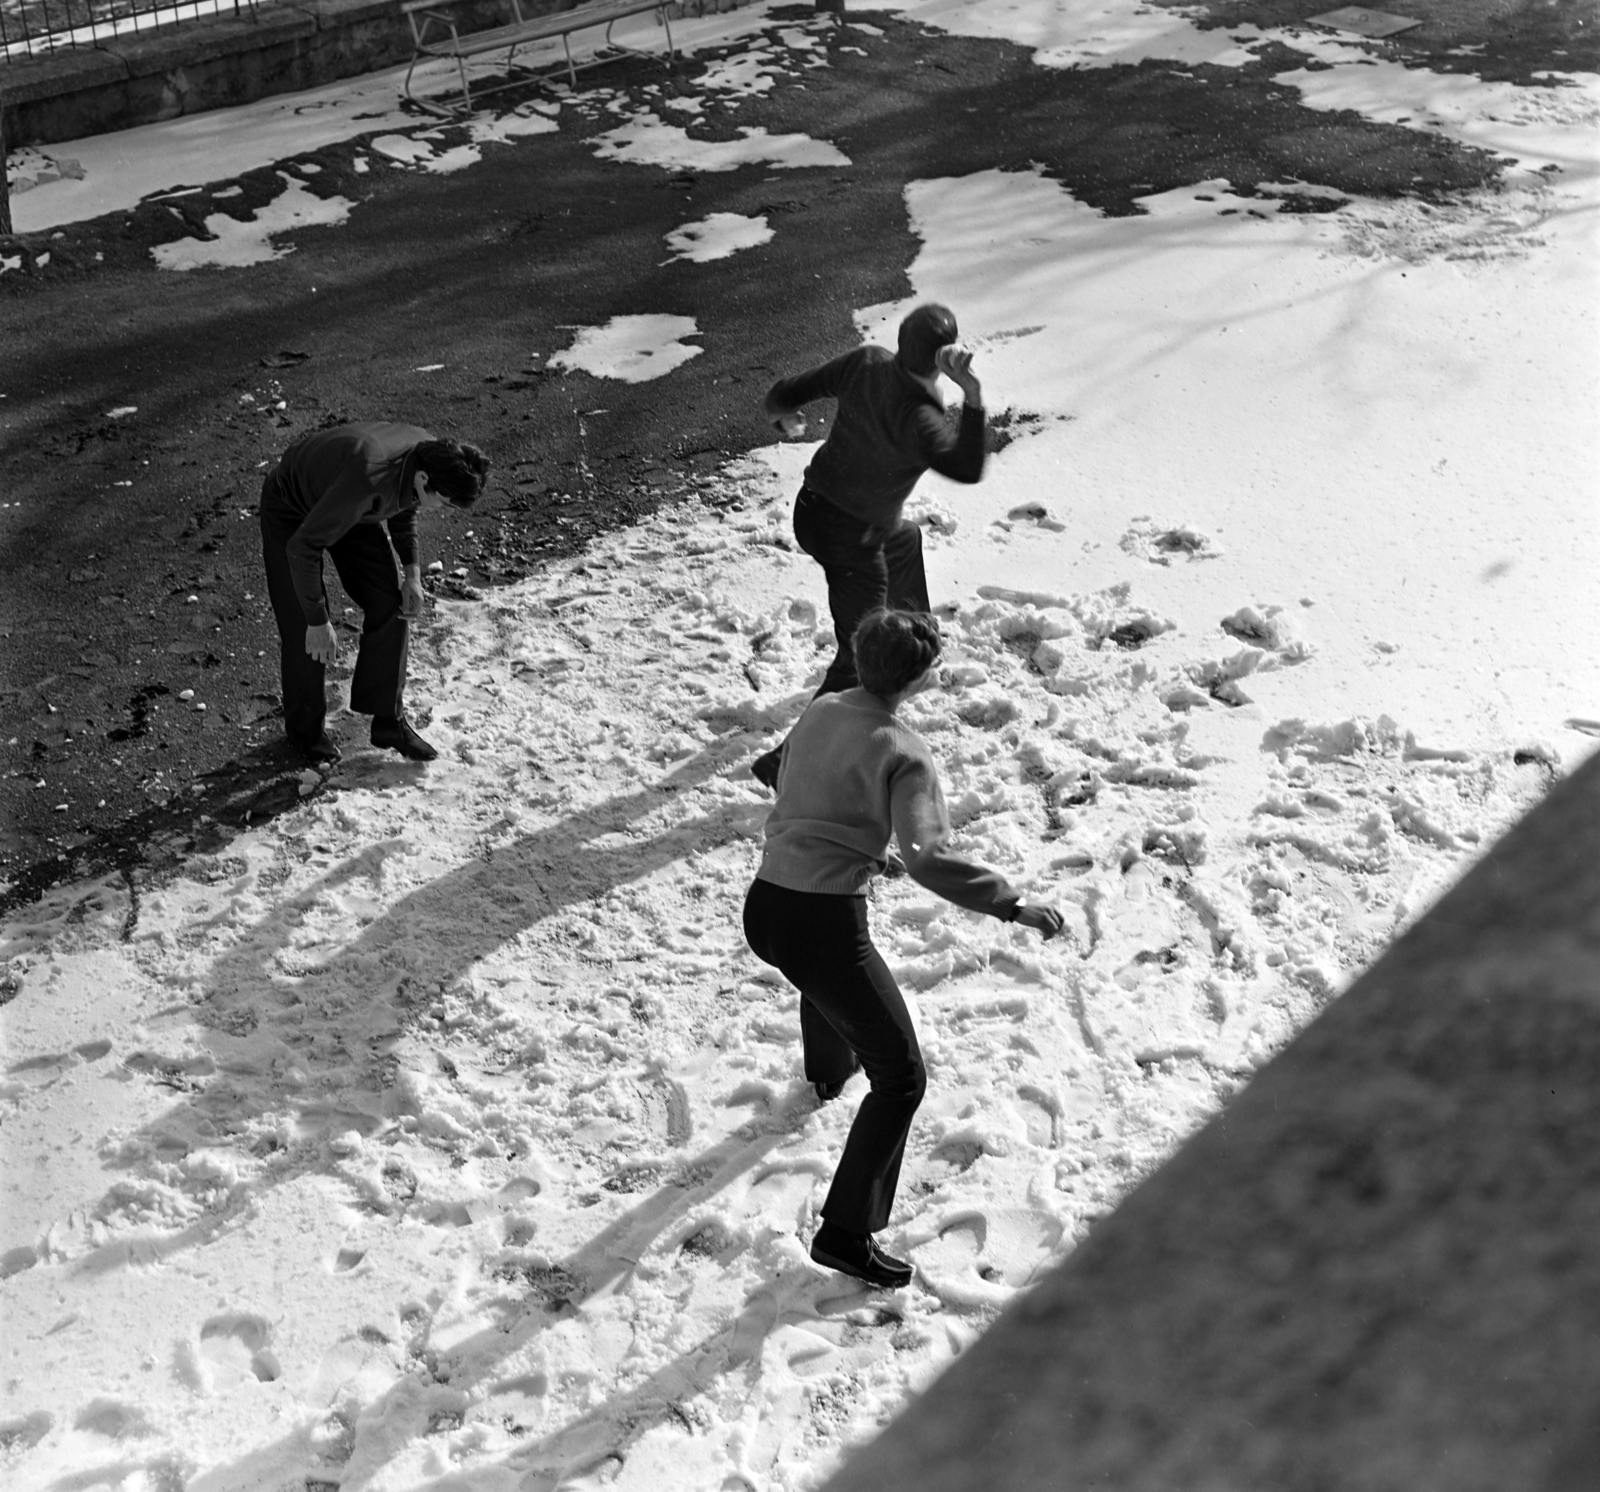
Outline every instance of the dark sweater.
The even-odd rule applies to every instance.
[[[778,799],[765,824],[765,845],[758,878],[799,892],[862,895],[871,877],[885,869],[888,840],[893,832],[909,875],[932,892],[970,910],[1014,921],[1020,897],[1003,877],[950,851],[952,827],[930,750],[919,735],[896,718],[878,697],[860,687],[817,697],[799,719],[784,746],[778,781]]]
[[[768,417],[792,413],[813,400],[829,397],[839,400],[833,427],[807,468],[805,486],[870,527],[889,527],[898,522],[902,506],[921,474],[930,469],[962,483],[976,483],[983,473],[985,416],[981,407],[963,406],[958,433],[951,432],[938,400],[908,373],[889,350],[869,344],[792,378],[778,380],[766,396]]]
[[[339,426],[307,435],[286,449],[266,486],[263,503],[302,520],[286,546],[297,596],[309,627],[324,625],[328,619],[322,584],[322,553],[359,523],[383,524],[402,565],[416,563],[415,447],[434,437],[422,428],[396,423],[372,422]]]

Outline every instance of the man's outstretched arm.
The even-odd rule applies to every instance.
[[[768,391],[765,403],[766,416],[784,435],[794,438],[805,432],[805,421],[797,412],[806,404],[818,399],[837,396],[844,364],[851,354],[845,354],[796,376],[776,381]]]

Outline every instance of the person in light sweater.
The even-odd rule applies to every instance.
[[[1060,932],[1064,920],[1052,906],[1025,903],[1001,875],[956,855],[949,847],[952,829],[931,752],[920,736],[897,717],[899,704],[931,685],[942,645],[936,620],[927,614],[880,608],[861,619],[851,643],[860,686],[814,698],[781,748],[775,805],[766,821],[763,857],[744,906],[744,931],[751,950],[799,987],[805,1074],[822,1102],[837,1096],[853,1071],[863,1067],[871,1086],[850,1130],[810,1251],[813,1261],[880,1286],[899,1287],[911,1280],[911,1266],[882,1252],[872,1235],[887,1226],[910,1124],[925,1091],[925,1074],[917,1038],[902,993],[871,939],[866,914],[867,883],[885,869],[891,833],[896,839],[907,873],[923,886],[960,906],[1036,929],[1047,939]]]

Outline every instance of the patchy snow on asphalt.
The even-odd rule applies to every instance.
[[[811,446],[772,445],[706,480],[697,497],[479,601],[439,603],[415,637],[411,697],[442,757],[424,769],[364,749],[358,721],[334,718],[348,758],[300,807],[167,877],[64,887],[0,925],[0,1319],[0,1478],[8,1489],[631,1489],[812,1489],[1310,1018],[1594,743],[1596,636],[1594,143],[1574,89],[1544,93],[1532,161],[1569,166],[1444,205],[1356,201],[1328,215],[1278,212],[1301,183],[1242,198],[1219,180],[1145,199],[1146,215],[1107,220],[1031,170],[911,183],[912,296],[858,313],[862,335],[881,338],[916,299],[955,306],[994,420],[1012,437],[975,489],[927,478],[912,500],[947,641],[940,689],[906,706],[937,755],[962,847],[1066,914],[1058,941],[957,911],[901,878],[874,890],[874,936],[919,1007],[930,1079],[885,1243],[917,1265],[909,1289],[877,1294],[810,1265],[804,1250],[863,1083],[821,1108],[802,1079],[795,994],[744,949],[738,919],[769,801],[745,767],[802,709],[833,650],[820,571],[792,545],[789,509]],[[666,312],[581,329],[554,364],[613,379],[665,374],[695,323]],[[1398,118],[1428,94],[1450,130],[1488,130],[1497,95],[1371,69],[1364,110]],[[1039,1],[1006,11],[1030,45],[1069,46],[1065,8]]]
[[[691,137],[684,127],[666,122],[649,111],[639,111],[625,123],[597,137],[593,142],[598,157],[673,170],[724,172],[755,164],[789,170],[850,165],[849,158],[830,142],[795,133],[771,135],[763,126],[740,127],[738,138],[713,142]]]
[[[300,180],[285,175],[285,191],[246,221],[221,213],[209,214],[204,223],[210,238],[203,240],[187,237],[155,246],[151,251],[160,268],[184,272],[202,267],[244,267],[280,258],[293,251],[293,245],[273,240],[300,228],[334,226],[346,222],[353,204],[342,197],[324,198],[312,194]]]
[[[776,237],[765,215],[750,216],[722,212],[709,214],[706,218],[681,225],[664,236],[668,247],[674,250],[673,258],[700,264],[728,257],[739,251],[761,246]]]
[[[582,371],[598,376],[636,384],[662,377],[704,351],[681,340],[699,334],[696,321],[692,317],[664,314],[616,316],[601,327],[579,328],[571,347],[551,356],[550,367]]]
[[[16,232],[34,233],[136,206],[148,196],[182,187],[222,180],[362,135],[417,127],[418,113],[403,106],[404,66],[343,80],[300,93],[274,95],[235,109],[206,111],[155,124],[51,145],[46,152],[51,159],[76,161],[82,178],[53,181],[18,197],[12,207]],[[757,0],[741,9],[674,22],[673,39],[681,53],[725,46],[763,26],[772,0]],[[449,60],[419,64],[411,86],[419,97],[443,94],[456,87],[456,66]],[[650,17],[618,24],[617,41],[659,51]],[[503,73],[502,61],[492,56],[467,62],[469,82]],[[602,44],[600,31],[575,34],[572,55],[582,62]],[[560,43],[550,43],[546,54],[525,48],[518,56],[526,66],[561,61]],[[505,115],[486,125],[487,130],[503,127]],[[530,122],[516,134],[539,128]]]
[[[966,36],[1014,41],[1031,49],[1036,64],[1053,68],[1104,67],[1135,64],[1150,58],[1194,64],[1237,66],[1253,59],[1245,46],[1268,35],[1251,24],[1202,30],[1178,11],[1124,0],[1028,0],[1024,3],[996,5],[989,0],[886,0],[880,9],[897,11],[922,24]]]
[[[1461,75],[1443,75],[1406,67],[1389,58],[1335,57],[1318,50],[1316,55],[1332,67],[1291,69],[1275,78],[1296,88],[1310,107],[1331,110],[1352,110],[1381,123],[1401,123],[1447,136],[1463,144],[1481,148],[1515,162],[1506,175],[1514,184],[1542,172],[1593,176],[1600,161],[1591,145],[1600,119],[1600,75],[1577,74],[1559,78],[1557,86],[1533,89]]]

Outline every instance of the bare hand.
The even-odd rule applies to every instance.
[[[961,350],[952,343],[940,348],[936,355],[936,369],[951,379],[971,399],[980,388],[978,379],[971,371],[973,356],[972,352]]]
[[[1018,908],[1015,922],[1039,931],[1044,940],[1049,941],[1064,929],[1064,918],[1056,908],[1040,904],[1023,903]]]
[[[773,417],[772,423],[785,438],[796,439],[804,435],[806,428],[805,418],[797,413],[788,413]]]
[[[308,626],[306,632],[306,651],[316,661],[326,666],[335,663],[338,655],[338,645],[335,632],[331,623],[326,623],[320,626]]]
[[[408,575],[401,582],[401,615],[407,619],[416,619],[422,615],[425,602],[425,593],[419,578]]]

